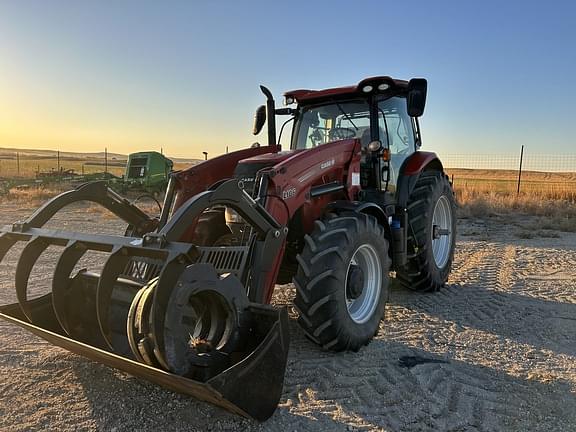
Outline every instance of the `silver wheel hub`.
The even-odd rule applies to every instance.
[[[452,212],[452,208],[447,197],[443,195],[437,201],[433,211],[431,239],[433,256],[437,267],[441,269],[445,267],[449,259],[452,245],[452,220],[453,216]]]
[[[353,255],[348,267],[346,275],[346,284],[345,295],[348,314],[353,321],[359,324],[365,323],[373,316],[379,301],[383,276],[381,263],[377,252],[374,247],[368,244],[364,244],[357,248]],[[354,274],[362,276],[354,278]],[[347,286],[350,284],[356,284],[353,286]]]

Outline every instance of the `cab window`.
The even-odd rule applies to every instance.
[[[356,101],[352,102],[343,102],[303,108],[294,137],[296,141],[293,148],[300,149],[308,149],[331,142],[345,139],[360,138],[369,133],[370,123],[369,108],[367,102],[363,101]]]
[[[390,150],[392,154],[411,154],[415,149],[414,135],[411,120],[407,113],[406,98],[394,97],[378,103],[379,115],[380,138],[383,144],[386,145],[386,131],[389,140]]]

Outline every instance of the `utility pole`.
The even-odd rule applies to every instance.
[[[109,173],[108,172],[108,161],[107,152],[107,148],[105,148],[105,174]]]
[[[58,149],[57,154],[57,171],[59,174],[61,170],[60,165],[60,153]]]
[[[17,174],[19,177],[20,173],[20,165],[19,156],[19,152],[16,152],[17,168]]]
[[[228,146],[226,146],[226,154],[228,154],[229,150]]]

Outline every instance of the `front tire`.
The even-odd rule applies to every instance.
[[[356,351],[362,346],[368,344],[378,330],[389,294],[389,277],[390,259],[388,253],[388,241],[383,228],[374,217],[359,213],[345,213],[331,218],[317,221],[314,231],[305,237],[305,245],[302,252],[297,258],[299,265],[294,281],[296,288],[295,306],[300,315],[298,321],[307,336],[325,349],[335,351],[351,350]]]
[[[403,286],[416,291],[436,291],[446,283],[450,272],[454,253],[456,230],[455,201],[453,191],[447,176],[443,172],[429,171],[421,174],[410,196],[407,207],[408,215],[408,261],[406,265],[396,271],[397,278]]]

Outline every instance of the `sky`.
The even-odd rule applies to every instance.
[[[522,144],[532,153],[575,153],[572,126],[576,112],[576,7],[571,2],[491,1],[474,2],[386,1],[228,1],[210,2],[180,1],[114,1],[0,0],[0,147],[31,148],[87,152],[108,150],[119,153],[161,149],[171,156],[200,158],[205,150],[210,156],[247,147],[255,141],[266,142],[265,132],[256,138],[251,135],[254,109],[265,101],[257,85],[266,84],[281,103],[283,91],[299,88],[316,89],[355,84],[367,76],[388,75],[396,78],[427,77],[429,85],[427,109],[421,120],[424,148],[444,153],[516,153]]]

